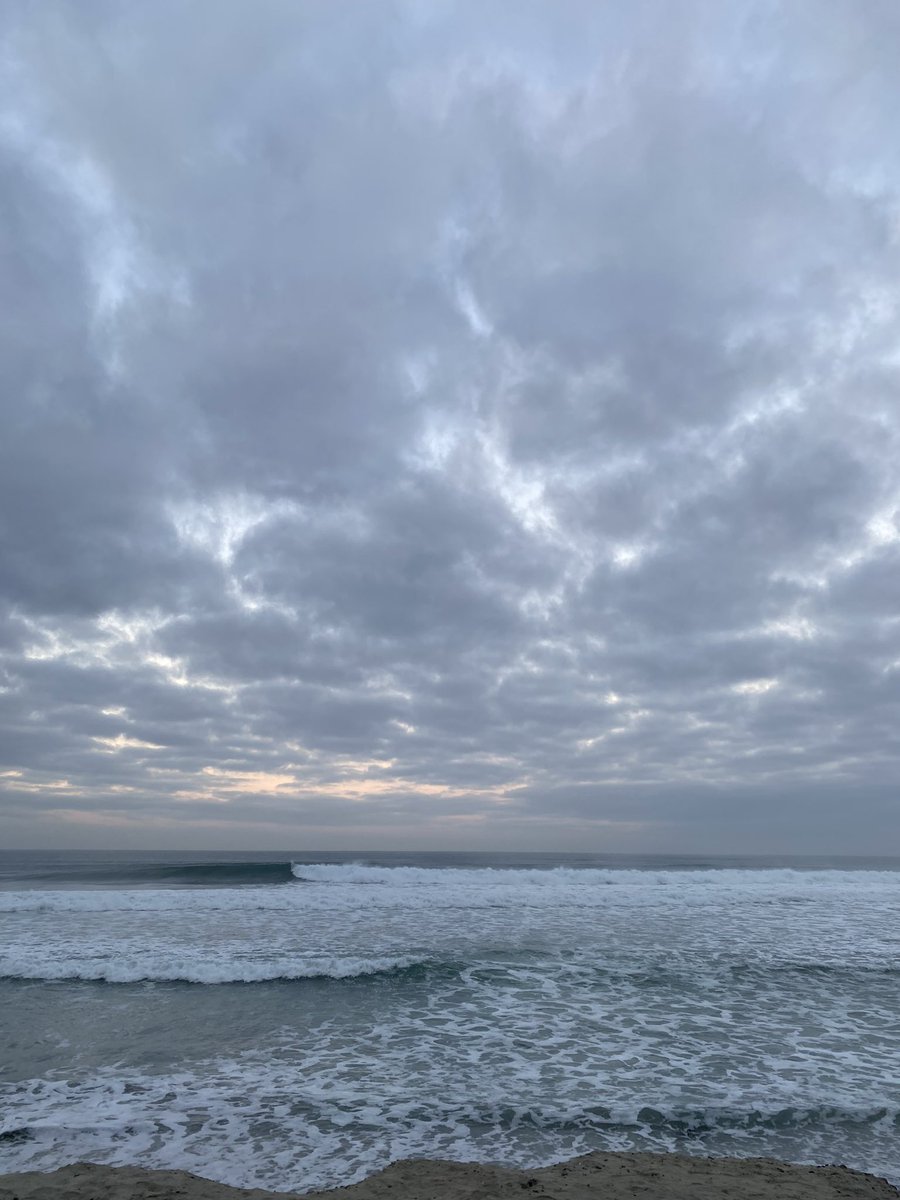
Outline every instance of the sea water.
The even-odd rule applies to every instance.
[[[806,1163],[841,1162],[900,1181],[900,861],[704,860],[557,855],[45,855],[0,855],[0,1171],[53,1168],[77,1160],[183,1169],[231,1183],[297,1191],[350,1183],[399,1157],[424,1156],[535,1166],[595,1149],[773,1156]]]

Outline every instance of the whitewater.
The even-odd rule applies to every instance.
[[[606,859],[593,856],[260,856],[24,856],[0,855],[0,1030],[0,1170],[47,1169],[78,1160],[186,1169],[227,1182],[288,1190],[351,1183],[397,1157],[429,1156],[535,1166],[594,1149],[652,1149],[704,1154],[768,1155],[801,1162],[839,1162],[900,1180],[900,864]]]

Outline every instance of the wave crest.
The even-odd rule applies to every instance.
[[[458,868],[446,867],[379,866],[362,862],[337,864],[294,862],[290,864],[292,876],[304,882],[325,884],[386,885],[394,887],[448,886],[459,887],[504,887],[523,886],[539,888],[577,887],[685,887],[690,886],[755,888],[761,890],[808,888],[891,888],[900,892],[900,871],[868,870],[800,870],[793,868],[710,868],[650,870],[642,868],[536,867],[529,868],[497,867]]]
[[[294,982],[306,980],[349,980],[374,976],[401,977],[423,973],[433,965],[433,960],[402,956],[377,958],[319,958],[292,965],[281,963],[242,963],[238,961],[161,963],[157,966],[128,961],[31,963],[23,964],[6,963],[0,970],[0,979],[58,982],[98,982],[114,984],[151,983],[176,983],[206,985],[281,982]]]

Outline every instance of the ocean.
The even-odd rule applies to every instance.
[[[584,855],[40,853],[0,854],[0,1171],[49,1169],[78,1160],[184,1169],[233,1184],[295,1191],[351,1183],[399,1157],[441,1157],[536,1166],[595,1149],[775,1157],[806,1163],[840,1162],[900,1181],[900,860],[708,859]]]

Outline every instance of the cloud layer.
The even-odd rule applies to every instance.
[[[900,705],[900,306],[899,17],[894,3],[472,3],[85,3],[6,4],[0,87],[0,799],[10,844],[584,847],[619,849],[897,850]]]

